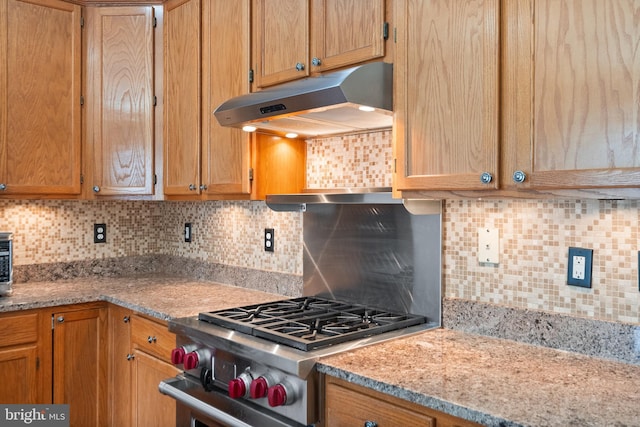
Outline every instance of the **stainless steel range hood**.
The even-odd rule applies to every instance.
[[[392,126],[393,91],[392,86],[392,64],[374,62],[348,69],[326,73],[321,75],[287,83],[271,88],[230,99],[219,106],[213,113],[221,126],[242,127],[249,124],[264,132],[279,134],[295,133],[301,136],[311,137],[388,128]],[[362,111],[359,107],[372,107],[374,111]]]

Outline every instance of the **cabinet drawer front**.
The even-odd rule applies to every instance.
[[[30,314],[25,314],[4,316],[0,318],[0,347],[9,346],[19,344],[35,342],[38,340],[38,313],[32,313]]]
[[[415,426],[436,427],[436,419],[425,414],[421,414],[373,397],[341,386],[330,382],[326,386],[326,407],[327,414],[326,419],[327,425],[336,426],[364,426],[366,421],[373,421],[378,427],[403,426]]]
[[[169,332],[166,323],[160,323],[137,315],[133,315],[131,325],[132,342],[134,347],[140,349],[165,361],[170,362],[170,354],[172,349],[175,348],[176,342],[175,334]]]

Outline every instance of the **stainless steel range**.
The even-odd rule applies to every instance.
[[[275,209],[300,209],[304,211],[304,297],[201,313],[197,316],[172,320],[168,328],[177,334],[178,346],[172,353],[172,362],[185,368],[183,374],[160,383],[160,391],[178,400],[178,426],[297,426],[320,425],[323,412],[319,379],[314,366],[321,357],[422,331],[440,325],[440,203],[428,204],[428,215],[413,215],[387,193],[378,193],[373,196],[352,195],[318,199],[311,194],[300,198],[277,198],[270,206]]]

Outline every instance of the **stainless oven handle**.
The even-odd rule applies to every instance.
[[[159,391],[173,398],[179,403],[203,414],[218,422],[222,423],[231,427],[252,427],[252,426],[214,407],[203,402],[197,398],[192,396],[183,390],[172,385],[185,382],[179,377],[175,377],[177,378],[161,381],[159,385]]]

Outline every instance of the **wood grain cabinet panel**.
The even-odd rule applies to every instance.
[[[304,78],[312,74],[383,58],[385,54],[385,36],[386,0],[252,0],[253,17],[252,49],[256,90],[289,81]]]
[[[50,318],[42,311],[30,310],[26,312],[0,314],[0,379],[0,403],[7,404],[43,404],[51,402],[51,339]]]
[[[79,196],[81,189],[81,7],[64,1],[54,0],[34,0],[30,1],[2,0],[0,4],[0,195],[19,195],[69,197]]]
[[[132,310],[111,304],[108,306],[109,344],[109,425],[123,427],[131,426],[132,418],[131,398],[132,392],[131,382],[132,368],[131,358],[133,349],[131,342],[131,328]]]
[[[467,190],[496,189],[498,184],[499,112],[499,0],[452,2],[441,0],[428,0],[418,2],[396,1],[397,36],[396,59],[394,66],[394,94],[395,114],[394,142],[397,169],[394,175],[394,188],[400,190],[422,189],[439,190]],[[480,180],[484,173],[486,178],[487,184]]]
[[[70,426],[107,426],[107,420],[107,351],[107,310],[101,307],[91,308],[72,307],[67,309],[53,312],[54,329],[53,334],[53,404],[69,404]]]
[[[436,427],[477,427],[481,425],[434,410],[345,381],[331,376],[325,376],[325,413],[324,425],[334,427],[348,427],[373,425],[379,427],[413,426]]]
[[[89,77],[87,84],[87,129],[86,136],[90,157],[87,161],[93,168],[92,178],[89,182],[92,192],[99,196],[130,195],[153,195],[154,188],[154,8],[150,6],[135,7],[107,7],[87,8],[86,30],[88,36],[87,73]]]
[[[519,0],[504,3],[505,30],[504,41],[504,135],[506,175],[520,169],[527,175],[523,183],[514,183],[510,176],[504,180],[512,188],[541,190],[562,189],[637,188],[625,194],[640,197],[640,111],[640,52],[638,48],[640,26],[634,18],[640,15],[640,1],[636,0]]]

